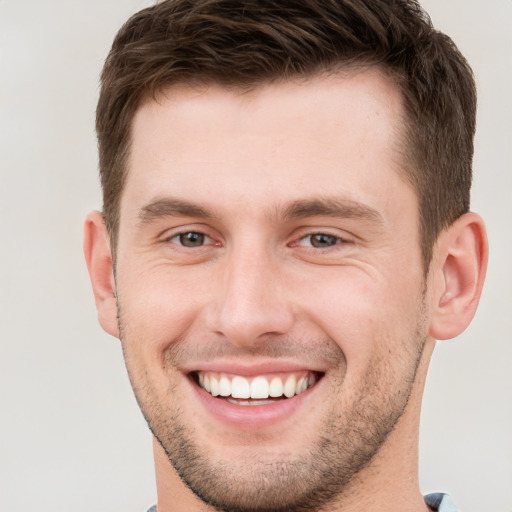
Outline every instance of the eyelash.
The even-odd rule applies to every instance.
[[[189,248],[204,247],[205,243],[204,244],[205,239],[212,241],[214,240],[211,237],[204,233],[200,231],[196,231],[190,230],[191,231],[186,231],[174,234],[168,238],[164,241],[174,243],[182,247]],[[183,239],[188,235],[193,235],[199,238],[202,242],[198,245],[191,245],[188,246],[183,243]],[[195,242],[192,239],[192,244]]]
[[[293,245],[297,245],[316,249],[321,250],[328,250],[340,244],[349,243],[348,240],[343,239],[339,236],[326,232],[318,232],[314,233],[309,233],[301,238]],[[323,246],[316,246],[312,240],[315,239],[312,237],[322,237],[332,243],[330,245],[322,247]],[[309,240],[309,244],[304,246],[302,242],[307,241],[305,240]]]

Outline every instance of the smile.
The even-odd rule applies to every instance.
[[[200,387],[214,397],[224,398],[231,403],[238,405],[266,405],[285,398],[291,398],[302,393],[315,384],[319,378],[319,373],[310,371],[303,371],[272,375],[264,375],[247,378],[242,376],[216,372],[195,372],[196,381]]]

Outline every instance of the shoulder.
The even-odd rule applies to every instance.
[[[425,501],[427,505],[435,511],[440,512],[459,512],[452,499],[448,494],[442,493],[433,493],[424,496]],[[152,512],[151,510],[147,512]]]

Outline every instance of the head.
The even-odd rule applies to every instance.
[[[367,508],[386,510],[383,492],[395,497],[390,481],[406,485],[415,469],[417,431],[422,388],[435,338],[450,338],[463,330],[474,314],[485,270],[486,244],[481,219],[468,211],[475,101],[474,84],[467,64],[448,38],[436,32],[415,2],[358,2],[163,2],[136,15],[119,32],[104,68],[97,118],[105,212],[91,214],[86,224],[85,249],[102,327],[120,338],[133,389],[156,440],[157,473],[166,475],[169,495],[191,498],[190,510],[205,503],[227,511],[314,510],[366,499]],[[364,497],[380,495],[379,507]]]
[[[132,120],[142,101],[175,84],[215,84],[231,88],[249,89],[266,84],[294,79],[304,79],[349,69],[380,68],[401,92],[404,106],[400,148],[403,153],[402,173],[416,191],[420,215],[420,238],[425,271],[430,263],[433,246],[440,231],[469,210],[476,107],[476,92],[471,69],[450,38],[434,29],[429,18],[416,1],[404,0],[391,1],[280,2],[277,9],[275,2],[185,1],[176,0],[157,4],[134,15],[118,33],[103,69],[101,91],[97,112],[100,171],[103,193],[105,221],[115,253],[119,221],[119,204],[125,182],[130,149]]]

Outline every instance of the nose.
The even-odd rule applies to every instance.
[[[237,347],[254,348],[262,344],[271,335],[285,334],[291,329],[294,319],[293,309],[286,292],[286,284],[278,263],[269,252],[249,246],[238,250],[233,250],[223,263],[223,267],[218,294],[211,310],[210,318],[210,329]]]

